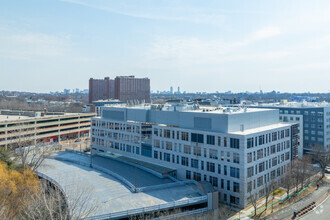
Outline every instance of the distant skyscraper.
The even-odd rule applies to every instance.
[[[170,89],[170,93],[173,94],[173,87],[171,85]]]
[[[177,93],[180,94],[180,87],[178,87],[178,89]]]
[[[118,99],[123,102],[134,101],[145,102],[150,103],[150,79],[146,78],[136,78],[133,76],[120,76],[112,80],[108,77],[105,77],[103,81],[103,79],[95,79],[91,78],[89,81],[89,102],[91,103],[98,100],[105,99]]]

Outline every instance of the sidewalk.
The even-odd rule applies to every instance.
[[[316,201],[320,198],[325,194],[326,194],[329,189],[330,189],[330,185],[329,182],[325,181],[322,185],[320,185],[319,189],[314,191],[305,197],[293,204],[288,206],[288,207],[281,209],[281,210],[270,215],[263,219],[266,219],[264,220],[284,219],[291,219],[293,215],[294,210],[298,210],[297,211],[303,208],[308,205],[314,201]]]
[[[238,209],[238,213],[230,218],[229,220],[233,220],[240,219],[247,217],[252,213],[255,211],[253,206],[251,204],[250,206],[242,210],[240,210],[240,214]],[[257,210],[261,208],[266,202],[265,198],[261,198],[257,203]],[[286,192],[280,196],[276,196],[275,195],[274,200],[280,200],[285,198],[286,196],[287,198],[287,194]],[[270,205],[273,197],[269,196],[268,203],[268,205]],[[291,189],[289,192],[289,195],[293,193],[294,193],[295,189]]]
[[[272,214],[263,219],[283,219],[292,216],[294,209],[298,210],[304,207],[310,203],[314,201],[325,193],[329,188],[329,184],[326,180],[320,187],[319,189],[314,191],[305,197],[295,203]],[[253,206],[251,204],[250,206],[242,210],[230,218],[230,220],[242,219],[243,218],[247,217],[252,213],[255,211]],[[257,210],[261,208],[265,203],[266,202],[265,198],[261,198],[258,202]],[[281,200],[287,197],[287,193],[282,194],[284,195],[274,197],[274,200]],[[271,195],[268,200],[268,206],[272,203],[271,199]],[[294,193],[295,189],[291,189],[288,194],[290,194]],[[272,207],[268,207],[268,209],[270,208]]]

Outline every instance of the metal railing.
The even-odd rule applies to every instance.
[[[174,219],[179,218],[185,216],[198,214],[205,213],[208,211],[208,207],[204,208],[193,210],[190,211],[177,213],[172,215],[162,216],[161,217],[152,219],[153,220],[163,220]]]
[[[144,187],[136,188],[136,192],[143,192],[156,190],[160,189],[164,189],[173,187],[186,185],[189,184],[195,184],[194,181],[190,180],[186,181],[179,181],[171,183],[161,184],[152,186],[148,186]]]
[[[164,210],[171,208],[176,208],[189,205],[197,204],[205,202],[207,202],[207,196],[200,196],[202,197],[197,197],[188,199],[171,202],[154,206],[145,207],[141,208],[112,213],[85,218],[88,220],[94,220],[109,219],[122,218],[130,216],[142,214]]]

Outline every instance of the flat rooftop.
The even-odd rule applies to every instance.
[[[298,108],[315,108],[330,107],[330,103],[326,102],[310,102],[305,101],[301,102],[294,102],[280,103],[281,102],[274,103],[268,103],[252,105],[255,107],[273,107]]]
[[[1,109],[0,112],[0,122],[9,121],[16,121],[23,120],[36,119],[40,120],[44,119],[61,117],[72,116],[77,116],[87,114],[93,114],[91,113],[54,113],[55,114],[50,113],[46,115],[35,117],[27,115],[11,114],[6,114],[5,112],[1,112]],[[34,114],[29,112],[29,113],[34,115]]]
[[[233,114],[244,113],[257,112],[270,111],[274,111],[274,109],[270,108],[271,109],[263,108],[256,108],[240,107],[242,106],[236,107],[213,107],[209,106],[205,107],[205,106],[197,108],[192,108],[192,106],[191,105],[183,106],[182,104],[178,105],[173,105],[169,104],[164,106],[160,109],[154,106],[150,105],[144,105],[140,104],[142,105],[136,105],[132,106],[126,105],[116,105],[106,106],[109,107],[114,107],[118,109],[135,109],[148,110],[163,111],[167,111],[188,112],[204,113],[223,114]]]
[[[269,130],[283,128],[290,126],[296,123],[280,123],[276,124],[273,124],[268,126],[264,126],[251,129],[247,129],[243,131],[238,131],[230,132],[230,134],[245,135],[254,134],[259,132],[263,132]]]
[[[91,216],[99,215],[128,210],[163,204],[165,203],[187,199],[201,196],[197,188],[194,184],[180,185],[174,187],[158,189],[153,191],[149,191],[136,193],[132,193],[122,182],[111,176],[86,166],[83,166],[57,159],[55,157],[60,157],[81,160],[83,156],[66,152],[54,155],[54,158],[46,159],[43,166],[38,169],[38,171],[50,177],[58,182],[64,190],[68,197],[74,199],[78,195],[81,190],[91,189],[92,198],[88,202],[89,206],[96,206],[97,210],[94,211]],[[121,167],[117,164],[107,161],[107,157],[100,160],[92,160],[100,166],[108,163],[109,167],[118,174],[122,174],[127,180],[130,175],[132,179],[136,179],[136,184],[141,185],[157,185],[168,182],[169,180],[159,178],[135,167],[136,171],[132,172],[125,166]],[[84,160],[89,161],[86,156]]]

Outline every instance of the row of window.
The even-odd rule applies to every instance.
[[[141,130],[139,125],[134,125],[125,123],[109,122],[96,120],[92,120],[92,127],[101,127],[107,129],[113,130],[117,130],[126,132],[130,132],[137,133],[139,134]]]
[[[247,170],[247,178],[249,178],[271,168],[286,161],[290,159],[290,154],[288,151],[287,153],[276,156],[270,159],[259,163],[254,166],[248,167]]]
[[[158,128],[154,128],[153,131],[154,136],[159,137],[178,140],[187,141],[204,144],[221,146],[226,147],[229,145],[232,149],[233,148],[239,149],[240,144],[240,140],[235,138],[230,138],[218,136],[210,135],[206,135],[198,133],[193,133],[175,130],[166,129]]]
[[[283,141],[285,142],[278,143],[275,145],[269,146],[259,150],[247,153],[247,163],[252,163],[250,162],[255,161],[271,155],[285,150],[289,148],[290,148],[290,141]]]
[[[259,187],[265,184],[265,183],[271,181],[269,180],[274,180],[275,178],[280,176],[284,174],[285,172],[289,170],[289,163],[288,165],[284,165],[275,169],[270,172],[269,172],[266,174],[262,175],[256,179],[252,180],[247,183],[247,193],[251,192],[253,188],[253,190],[254,190]]]
[[[153,158],[156,159],[163,160],[169,162],[180,164],[183,166],[189,167],[189,166],[196,169],[205,170],[209,172],[215,173],[222,174],[226,176],[228,175],[228,169],[227,165],[223,165],[223,167],[222,168],[220,164],[216,164],[212,162],[206,162],[205,164],[205,161],[187,157],[181,156],[181,161],[179,155],[176,155],[164,152],[165,153],[154,150],[153,154]],[[229,167],[229,172],[230,177],[236,178],[240,179],[240,169],[235,167]]]
[[[281,110],[283,109],[279,110],[280,114],[295,114],[299,115],[303,113],[305,115],[319,116],[323,117],[324,113],[323,115],[323,112],[309,111],[306,110],[302,112],[301,110]]]
[[[198,146],[192,147],[194,146],[178,144],[176,143],[172,144],[172,142],[165,141],[161,141],[155,138],[154,142],[154,146],[155,148],[166,149],[166,150],[178,152],[190,155],[201,156],[205,156],[203,157],[218,160],[219,158],[223,161],[224,161],[226,156],[227,163],[228,162],[232,162],[238,164],[240,163],[239,153],[235,153],[235,152],[231,154],[230,152],[218,151],[217,149],[211,149],[205,148]],[[231,157],[232,154],[232,159]]]
[[[247,139],[247,147],[248,149],[254,147],[272,142],[272,141],[276,141],[290,136],[290,129],[287,129],[279,131],[270,133],[265,135],[261,135],[253,137]]]
[[[220,181],[217,177],[211,176],[207,179],[207,175],[203,175],[203,179],[204,181],[208,181],[214,186],[220,189],[226,189],[227,191],[231,191],[237,193],[241,192],[240,191],[240,184],[237,182],[232,181],[232,182],[229,180],[220,179]],[[196,181],[200,181],[202,180],[202,176],[201,173],[195,172],[188,170],[186,170],[186,179],[192,179]],[[225,184],[226,182],[226,186]]]

